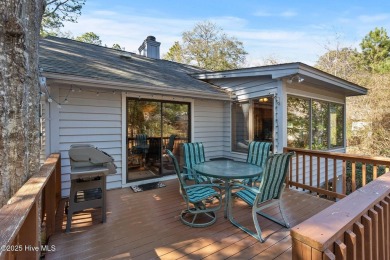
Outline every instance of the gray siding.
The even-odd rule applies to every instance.
[[[205,146],[206,158],[220,157],[224,156],[223,151],[223,147],[226,145],[224,141],[224,137],[226,134],[226,127],[224,127],[225,112],[225,107],[227,102],[222,101],[218,101],[202,100],[197,99],[194,101],[193,116],[193,134],[192,132],[194,142],[203,142]]]
[[[69,93],[68,99],[69,103],[60,105],[62,106],[59,110],[59,150],[61,154],[62,162],[62,196],[68,196],[70,187],[70,165],[68,153],[71,144],[84,143],[90,144],[110,154],[114,159],[117,166],[117,173],[107,177],[107,188],[110,189],[121,187],[122,162],[121,137],[121,115],[122,111],[121,104],[121,95],[117,94],[115,95],[111,92],[105,93],[101,93],[97,96],[96,92],[91,91],[73,92],[69,92],[69,88],[60,88],[59,93],[58,100],[63,101]]]

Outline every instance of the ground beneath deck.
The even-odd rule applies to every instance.
[[[179,217],[180,211],[186,207],[179,192],[179,185],[177,180],[163,182],[168,186],[162,188],[136,193],[129,188],[107,191],[107,223],[101,224],[101,209],[90,209],[73,215],[72,229],[70,234],[64,233],[66,222],[66,215],[61,212],[58,217],[57,226],[57,233],[50,238],[49,244],[55,246],[55,251],[46,253],[45,259],[201,259],[205,258],[214,259],[291,259],[291,238],[288,230],[260,216],[260,225],[266,238],[265,242],[261,243],[232,225],[228,220],[224,218],[222,208],[218,213],[217,223],[205,228],[192,228],[182,224]],[[286,213],[292,227],[298,224],[332,204],[333,202],[291,190],[286,190],[283,197]],[[253,228],[250,208],[237,200],[234,207],[235,217],[241,222]],[[270,208],[266,212],[270,214],[276,214],[275,208]]]

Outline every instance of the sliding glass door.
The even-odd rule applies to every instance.
[[[150,100],[144,100],[127,98],[127,146],[128,148],[127,161],[128,168],[127,173],[127,182],[159,177],[170,174],[174,174],[172,162],[165,152],[165,149],[170,149],[177,157],[180,161],[180,143],[187,142],[190,140],[190,104],[182,102],[174,102]]]

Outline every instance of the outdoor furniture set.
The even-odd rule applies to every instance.
[[[183,197],[187,207],[181,213],[180,218],[183,223],[192,227],[206,227],[211,225],[216,222],[216,212],[221,208],[223,195],[221,191],[224,191],[225,205],[224,216],[229,219],[231,223],[252,236],[261,242],[265,241],[262,234],[258,219],[258,214],[268,219],[285,227],[289,228],[289,224],[286,218],[281,200],[282,193],[285,187],[285,179],[288,171],[290,159],[294,153],[270,154],[271,143],[253,141],[249,145],[247,158],[246,162],[241,162],[230,160],[214,160],[206,161],[205,156],[203,143],[183,143],[184,159],[184,164],[183,171],[181,171],[177,160],[170,150],[166,150],[167,154],[172,158],[175,170],[180,183],[180,192]],[[256,232],[252,231],[246,227],[238,223],[233,216],[233,198],[242,200],[252,208],[252,216]],[[262,210],[276,204],[278,206],[280,213],[281,220],[265,214]]]

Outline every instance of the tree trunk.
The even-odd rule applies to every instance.
[[[40,95],[38,65],[38,50],[40,27],[45,1],[41,0],[0,0],[0,106],[0,209],[28,179],[32,175],[39,170],[39,153],[40,149],[39,138],[39,107]]]

